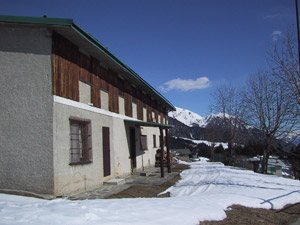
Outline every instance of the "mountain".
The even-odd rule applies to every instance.
[[[298,132],[292,132],[290,133],[289,133],[285,139],[289,142],[294,144],[296,146],[300,144],[300,133]]]
[[[210,114],[204,117],[200,115],[189,110],[176,107],[176,111],[169,113],[169,120],[170,124],[176,126],[170,130],[170,135],[174,138],[171,142],[174,147],[178,145],[183,146],[191,145],[195,144],[198,140],[206,141],[214,143],[226,143],[228,139],[228,125],[230,122],[230,115],[226,114],[225,117],[222,113],[216,114]],[[237,137],[234,141],[234,143],[245,145],[250,141],[257,142],[263,142],[263,136],[261,131],[254,127],[250,126],[244,122],[240,121],[237,127]],[[282,139],[277,139],[274,144],[276,146],[282,146],[285,151],[289,151],[298,144],[300,143],[300,133],[289,133],[288,138]]]
[[[186,138],[197,140],[205,140],[213,142],[226,142],[227,138],[228,132],[226,132],[229,122],[230,115],[225,114],[225,117],[222,113],[216,114],[211,114],[204,117],[200,116],[200,115],[189,110],[176,107],[176,111],[170,112],[169,115],[170,124],[176,125],[175,127],[169,131],[172,136]],[[250,137],[260,139],[260,134],[259,130],[242,122],[239,123],[238,126],[239,139],[235,141],[241,144],[246,144]]]
[[[180,107],[175,107],[177,111],[173,111],[169,112],[168,116],[186,125],[187,126],[191,127],[195,125],[206,125],[201,123],[205,122],[204,121],[204,118],[206,117],[203,117],[198,114],[186,109],[178,108]]]

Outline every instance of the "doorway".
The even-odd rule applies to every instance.
[[[135,128],[130,128],[130,153],[131,165],[131,169],[135,169],[136,167],[136,135]]]
[[[110,151],[110,136],[109,127],[104,127],[102,128],[103,140],[103,165],[104,177],[111,175]]]

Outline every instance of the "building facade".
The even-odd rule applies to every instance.
[[[0,188],[28,191],[59,196],[87,190],[101,186],[103,182],[116,177],[124,177],[137,170],[142,170],[155,164],[155,154],[157,149],[164,145],[164,136],[168,136],[168,111],[174,110],[174,106],[137,74],[112,54],[96,40],[78,26],[70,19],[0,16],[0,69],[1,115],[0,182]]]

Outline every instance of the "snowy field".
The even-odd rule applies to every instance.
[[[300,181],[297,181],[274,176],[257,174],[253,172],[232,167],[227,167],[220,163],[211,163],[203,161],[191,163],[191,169],[184,171],[181,175],[183,179],[174,186],[166,190],[171,192],[171,198],[146,198],[130,199],[96,200],[71,201],[66,199],[44,200],[34,198],[0,194],[0,224],[34,224],[38,225],[45,224],[51,224],[56,225],[68,224],[72,225],[81,224],[97,225],[102,224],[128,225],[173,224],[195,225],[204,220],[223,220],[226,216],[225,211],[231,204],[238,204],[250,207],[273,209],[278,209],[289,203],[293,203],[300,202]]]

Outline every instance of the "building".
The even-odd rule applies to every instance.
[[[137,74],[104,47],[95,39],[69,19],[5,16],[0,16],[0,90],[1,94],[0,123],[1,128],[0,167],[0,189],[12,189],[61,196],[94,188],[102,185],[104,181],[119,177],[123,177],[137,170],[141,170],[155,164],[155,153],[158,148],[165,146],[164,136],[168,136],[168,111],[175,110],[174,106]]]

